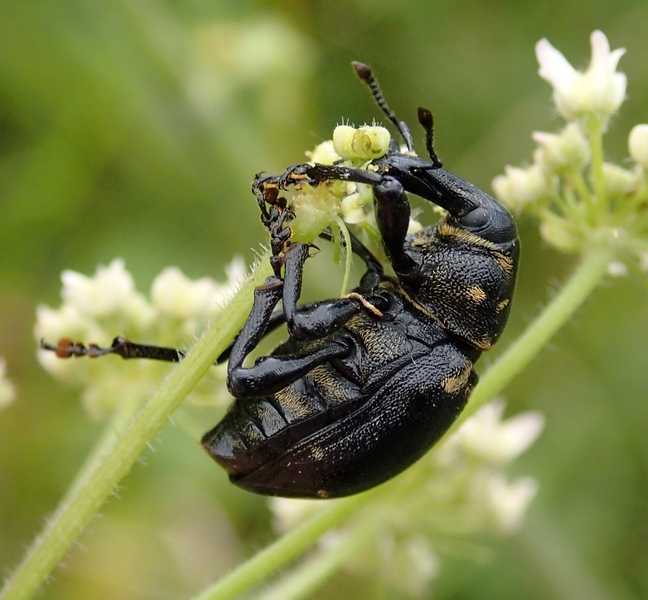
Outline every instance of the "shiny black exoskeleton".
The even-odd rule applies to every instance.
[[[357,72],[370,86],[381,108],[402,134],[410,152],[401,153],[394,139],[386,156],[373,161],[369,169],[313,164],[295,165],[278,177],[258,176],[253,185],[273,242],[275,274],[256,290],[253,309],[230,354],[227,385],[237,400],[221,423],[202,438],[203,446],[239,486],[258,493],[285,496],[325,498],[355,494],[390,479],[416,461],[437,441],[459,415],[478,379],[472,367],[482,351],[489,349],[502,332],[508,316],[515,283],[519,249],[515,224],[507,210],[485,193],[442,168],[432,146],[432,121],[429,111],[418,109],[431,161],[413,155],[410,131],[388,108],[368,66],[354,63]],[[355,237],[351,249],[365,261],[367,268],[359,287],[346,297],[298,307],[304,264],[310,253],[307,244],[290,244],[284,200],[278,194],[289,185],[324,184],[334,179],[372,185],[377,225],[396,279],[385,275],[381,265]],[[441,206],[450,214],[439,223],[412,236],[407,234],[411,214],[407,191]],[[267,331],[286,321],[290,337],[272,353],[246,368],[242,363]],[[279,314],[273,313],[280,300],[283,308]]]
[[[393,138],[388,153],[363,170],[340,165],[297,164],[279,176],[257,176],[253,185],[271,241],[274,273],[255,293],[253,309],[229,352],[228,388],[236,400],[222,421],[201,440],[206,451],[225,468],[234,484],[256,493],[303,498],[329,498],[354,494],[384,482],[410,466],[438,440],[459,415],[478,379],[472,365],[497,340],[506,324],[514,289],[519,252],[515,223],[508,211],[483,191],[443,169],[432,145],[432,117],[428,110],[419,109],[418,117],[426,132],[426,146],[431,160],[415,157],[410,132],[388,107],[368,66],[354,62],[357,73],[369,85],[378,104],[403,137],[408,150],[403,153]],[[304,264],[309,256],[309,244],[291,243],[290,209],[280,191],[294,184],[323,185],[334,179],[372,185],[376,220],[395,278],[385,275],[381,263],[353,236],[350,249],[364,261],[367,269],[358,287],[346,297],[299,306]],[[58,355],[116,353],[126,357],[142,356],[164,360],[178,360],[177,351],[134,344],[118,338],[110,349],[95,349],[59,342]],[[445,209],[449,214],[436,225],[409,236],[410,207],[407,193],[412,193]],[[290,338],[271,353],[246,367],[243,362],[269,331],[286,322]]]

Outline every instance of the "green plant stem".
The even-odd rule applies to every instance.
[[[45,529],[36,539],[22,562],[7,582],[0,596],[0,600],[20,600],[30,598],[55,567],[132,466],[182,400],[209,368],[242,326],[251,307],[254,286],[261,284],[270,271],[268,257],[264,256],[251,277],[242,287],[217,320],[202,336],[180,364],[174,368],[153,396],[114,439],[109,434],[99,443],[100,449],[93,452],[89,461],[52,517],[48,519]]]
[[[370,519],[344,534],[343,538],[338,543],[320,549],[319,554],[306,561],[279,581],[274,583],[271,587],[256,597],[256,600],[296,600],[310,597],[314,591],[336,573],[338,569],[360,551],[363,546],[373,539],[380,526],[374,519]]]
[[[531,325],[507,350],[486,373],[473,393],[467,407],[445,437],[449,435],[508,384],[546,345],[553,336],[569,319],[588,297],[605,276],[607,267],[614,255],[612,248],[602,245],[587,253],[569,280]],[[341,525],[351,513],[395,488],[385,485],[366,493],[336,502],[272,544],[211,587],[193,598],[193,600],[225,600],[235,598],[264,580],[314,544],[326,532]],[[330,573],[328,559],[324,555],[318,558],[325,564],[315,567],[315,560],[309,572],[321,582],[325,579],[317,573]],[[377,532],[381,529],[377,525],[373,531]],[[365,543],[372,538],[368,534]],[[298,572],[296,577],[303,578]]]
[[[236,598],[262,581],[267,577],[314,545],[323,534],[338,526],[359,508],[367,504],[371,499],[384,493],[384,488],[375,488],[368,492],[332,502],[321,511],[257,554],[214,585],[193,598],[193,600],[222,600]]]
[[[466,408],[445,436],[449,435],[496,395],[519,373],[523,370],[585,301],[605,276],[609,264],[614,257],[613,248],[603,245],[591,249],[582,259],[580,264],[567,282],[542,312],[517,340],[505,351],[484,375],[473,393]]]
[[[603,169],[604,158],[603,143],[603,135],[605,123],[602,117],[591,116],[586,125],[592,154],[591,163],[591,177],[594,194],[593,199],[595,204],[593,213],[599,224],[608,213],[607,191]]]

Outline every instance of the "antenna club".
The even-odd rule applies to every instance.
[[[417,107],[418,115],[418,119],[420,124],[426,129],[433,127],[433,117],[431,111],[423,107]]]
[[[357,61],[353,61],[352,65],[358,76],[364,81],[368,83],[373,80],[373,74],[369,66],[364,63]]]
[[[418,107],[417,112],[419,122],[425,131],[425,138],[426,148],[434,166],[437,168],[442,168],[442,162],[439,158],[434,149],[434,125],[432,112],[423,107]]]

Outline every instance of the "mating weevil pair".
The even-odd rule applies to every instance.
[[[483,191],[443,169],[433,147],[433,130],[431,112],[420,108],[417,116],[425,131],[429,161],[414,155],[411,132],[388,107],[369,67],[354,62],[356,73],[366,82],[383,113],[395,125],[408,150],[401,153],[398,141],[391,138],[388,152],[365,168],[317,164],[296,164],[279,176],[256,176],[253,186],[271,241],[273,274],[255,291],[253,309],[236,339],[220,360],[229,359],[227,386],[236,400],[222,421],[201,440],[206,451],[225,468],[234,484],[257,493],[290,497],[329,498],[353,494],[383,483],[411,465],[439,439],[459,415],[478,379],[472,367],[481,354],[497,341],[506,323],[515,284],[519,247],[515,224],[508,211]],[[322,185],[338,179],[372,186],[376,221],[387,257],[396,276],[385,275],[381,263],[352,235],[351,250],[367,265],[358,287],[346,297],[299,306],[304,265],[309,255],[309,244],[291,242],[291,210],[281,192],[289,186]],[[41,345],[62,357],[116,353],[124,358],[146,358],[177,362],[184,354],[174,349],[135,344],[118,337],[108,349],[61,340],[57,346]],[[407,193],[412,193],[447,210],[448,216],[417,234],[408,236],[410,209]],[[268,332],[286,323],[289,339],[247,368],[243,362]],[[332,238],[327,230],[321,237]]]

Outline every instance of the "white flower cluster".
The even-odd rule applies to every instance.
[[[220,284],[208,278],[191,281],[176,267],[166,268],[153,282],[149,300],[136,291],[132,275],[126,271],[123,260],[115,259],[106,267],[100,267],[92,278],[73,271],[63,271],[62,305],[57,309],[42,305],[37,308],[36,339],[55,343],[61,338],[70,338],[85,344],[94,343],[109,347],[114,337],[121,336],[137,342],[173,347],[191,340],[210,320],[216,317],[234,289],[246,276],[242,260],[236,259],[227,269],[228,281]],[[39,350],[38,357],[45,369],[55,376],[82,389],[82,399],[88,411],[96,418],[111,413],[123,402],[144,402],[158,386],[169,366],[162,363],[143,360],[124,361],[119,357],[107,356],[98,360],[84,357],[62,360],[51,352]],[[223,368],[214,368],[198,385],[189,397],[200,403],[226,402]]]
[[[568,125],[558,134],[535,132],[532,137],[538,144],[532,165],[527,168],[506,167],[505,174],[495,178],[492,184],[497,197],[513,211],[518,212],[525,210],[536,213],[541,220],[541,233],[547,242],[563,251],[580,252],[587,246],[601,242],[601,231],[616,243],[625,243],[628,251],[639,258],[640,265],[645,264],[648,256],[648,218],[645,210],[648,203],[648,125],[638,125],[631,130],[628,141],[629,156],[636,165],[629,169],[605,162],[602,141],[609,120],[618,110],[626,95],[626,75],[615,70],[625,49],[611,50],[607,39],[602,32],[596,31],[591,35],[592,59],[586,72],[577,72],[545,38],[536,44],[536,54],[540,67],[539,74],[552,85],[555,106]],[[617,266],[610,268],[611,275],[626,272]]]
[[[497,400],[483,408],[463,425],[454,435],[399,477],[393,496],[386,494],[375,509],[381,514],[367,515],[380,523],[379,537],[348,564],[348,568],[384,578],[386,584],[417,596],[423,593],[439,572],[439,554],[449,550],[454,554],[474,555],[476,549],[469,539],[483,533],[510,535],[518,530],[529,505],[537,491],[537,483],[531,478],[526,476],[509,483],[505,475],[505,467],[534,443],[545,425],[542,415],[534,411],[503,420],[504,402]],[[274,498],[269,501],[278,531],[283,532],[296,526],[321,508],[321,502]],[[328,535],[322,543],[338,544],[348,532],[342,531]],[[409,494],[402,493],[403,489],[414,490]]]
[[[14,384],[10,380],[6,378],[6,363],[4,359],[0,357],[0,410],[13,403],[16,396],[16,389]]]
[[[363,226],[371,230],[375,228],[373,217],[373,198],[371,186],[352,182],[333,181],[325,185],[313,187],[303,184],[291,199],[296,215],[295,229],[297,238],[303,237],[309,239],[316,237],[322,229],[335,222],[338,215],[347,223]],[[357,128],[346,125],[341,125],[334,128],[333,139],[321,143],[312,151],[306,153],[311,162],[328,165],[338,164],[360,168],[371,168],[370,161],[386,154],[391,137],[389,131],[381,126],[367,125]],[[421,224],[414,220],[410,220],[410,233],[421,230]]]

